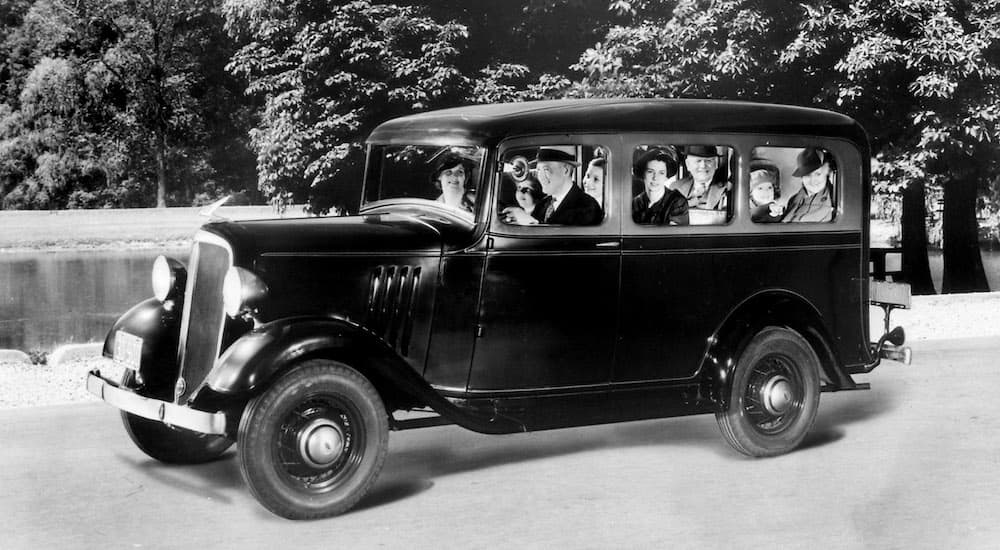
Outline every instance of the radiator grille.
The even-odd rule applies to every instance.
[[[222,289],[225,275],[232,263],[232,256],[227,244],[219,239],[218,243],[199,240],[195,242],[191,257],[183,312],[179,350],[180,375],[185,381],[177,386],[181,391],[175,395],[175,402],[182,403],[197,389],[213,366],[220,352],[221,338],[225,320],[222,297]]]
[[[417,266],[379,266],[372,272],[367,308],[365,326],[383,338],[388,344],[396,349],[404,356],[408,354],[412,330],[414,306],[419,288],[421,268]]]

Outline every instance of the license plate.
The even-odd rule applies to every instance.
[[[885,304],[894,305],[906,309],[910,309],[910,302],[911,294],[910,285],[905,283],[896,283],[874,280],[870,282],[870,301],[875,304]]]
[[[138,370],[140,363],[143,342],[142,338],[120,330],[116,332],[113,356],[114,360],[129,369]]]

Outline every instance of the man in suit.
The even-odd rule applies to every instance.
[[[687,175],[672,184],[671,188],[677,191],[687,199],[690,208],[706,210],[725,210],[727,206],[727,199],[730,183],[716,181],[716,173],[719,167],[719,152],[715,146],[697,145],[692,145],[685,148],[684,164],[687,170]]]
[[[580,165],[571,146],[546,146],[540,147],[535,160],[537,176],[543,191],[547,195],[540,206],[534,211],[541,214],[541,218],[523,215],[519,212],[508,213],[515,223],[528,224],[577,225],[597,225],[603,220],[603,211],[598,202],[575,184],[576,168]]]

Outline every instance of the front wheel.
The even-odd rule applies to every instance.
[[[263,506],[277,515],[291,519],[307,519],[337,515],[350,509],[368,492],[380,472],[386,456],[388,439],[388,416],[378,393],[365,377],[348,366],[329,360],[309,360],[282,377],[271,388],[250,402],[241,420],[238,436],[239,461],[242,473],[252,493]]]
[[[767,327],[755,335],[739,357],[734,370],[726,406],[715,415],[724,437],[738,452],[754,457],[772,456],[788,452],[799,445],[814,422],[818,407],[820,382],[818,368],[819,360],[811,346],[796,331],[778,327]]]
[[[148,419],[123,411],[121,417],[126,431],[137,447],[149,456],[162,462],[177,464],[196,464],[208,462],[217,459],[233,444],[232,440],[224,436],[203,434],[185,429],[172,427],[157,421]],[[121,381],[121,387],[134,388],[134,372],[126,369]]]

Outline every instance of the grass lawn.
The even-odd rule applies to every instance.
[[[0,250],[7,251],[40,250],[55,250],[71,248],[104,248],[158,246],[184,243],[190,240],[200,226],[209,221],[209,217],[199,216],[202,207],[175,208],[73,210],[51,211],[0,211]],[[215,214],[232,219],[258,219],[279,217],[270,206],[236,206],[220,208]],[[301,216],[301,207],[296,207],[286,212],[286,217]]]

